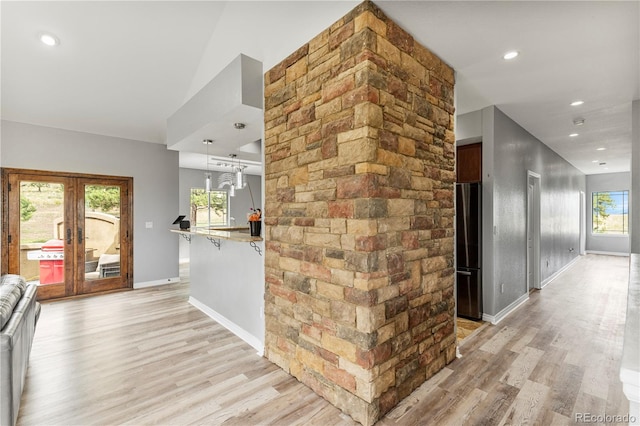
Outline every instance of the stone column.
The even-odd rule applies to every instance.
[[[265,186],[266,357],[365,426],[374,422],[455,357],[453,236],[454,202],[453,70],[388,18],[373,4],[366,1],[265,74]]]

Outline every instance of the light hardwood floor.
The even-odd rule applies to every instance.
[[[187,303],[188,279],[179,284],[44,304],[34,343],[18,425],[188,425],[351,425],[355,422],[261,356],[249,346]],[[629,410],[618,376],[624,326],[629,258],[587,255],[541,291],[531,293],[529,301],[497,325],[485,327],[462,343],[462,356],[416,390],[380,421],[379,425],[515,425],[530,424],[551,425],[574,424],[576,413],[623,415]]]

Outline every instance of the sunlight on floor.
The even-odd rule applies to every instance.
[[[469,336],[475,331],[487,323],[483,321],[474,321],[463,318],[456,318],[457,324],[457,338],[459,343],[464,339]]]

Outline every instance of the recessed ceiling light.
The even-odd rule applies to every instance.
[[[580,126],[584,124],[585,120],[584,118],[578,118],[573,120],[573,124],[577,126]]]
[[[55,36],[49,33],[41,33],[39,36],[40,41],[46,45],[49,46],[55,46],[59,44],[59,39]]]
[[[580,100],[577,100],[573,102],[569,105],[574,106],[578,106],[584,104],[584,101]]]
[[[519,52],[517,51],[508,51],[510,52],[506,52],[503,56],[503,59],[507,60],[511,60],[517,58],[515,57],[519,56]]]
[[[597,147],[597,151],[603,151],[607,149],[603,147],[602,147],[598,148]]]
[[[580,135],[577,133],[573,133],[568,136],[573,138],[574,137],[576,137]]]
[[[598,160],[593,160],[592,163],[597,163],[600,161]]]

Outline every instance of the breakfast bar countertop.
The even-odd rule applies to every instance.
[[[249,227],[213,227],[208,229],[203,228],[192,230],[186,230],[170,229],[171,232],[192,236],[200,236],[212,238],[229,240],[241,242],[250,242],[263,241],[263,238],[259,236],[250,236]]]

